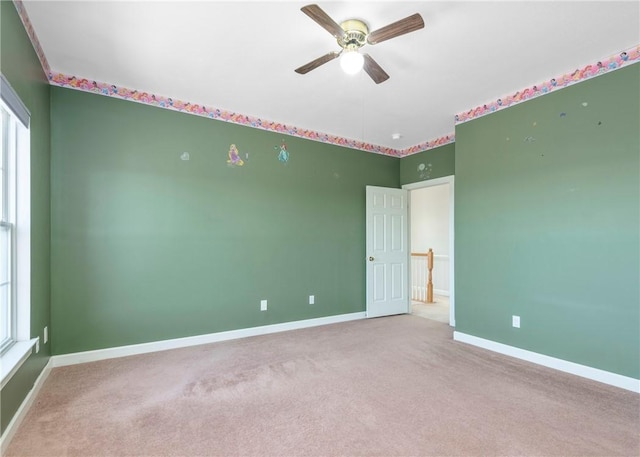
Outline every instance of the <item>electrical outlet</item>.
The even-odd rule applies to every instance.
[[[46,344],[48,341],[48,326],[46,326],[44,327],[43,336],[43,344]]]
[[[520,316],[513,315],[512,318],[512,326],[516,328],[520,328]]]
[[[309,304],[312,305],[315,303],[315,297],[314,295],[310,295],[309,298]]]
[[[261,300],[260,305],[260,310],[263,311],[267,311],[267,300]]]

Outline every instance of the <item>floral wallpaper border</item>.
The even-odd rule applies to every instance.
[[[223,110],[195,103],[180,100],[119,86],[55,72],[51,72],[49,76],[50,84],[58,86],[71,88],[132,101],[163,108],[228,122],[303,138],[390,156],[400,157],[401,151],[391,148],[381,146],[297,127],[242,114]]]
[[[89,80],[52,71],[24,6],[22,0],[12,0],[39,59],[43,69],[48,76],[50,84],[119,98],[159,107],[252,127],[312,140],[395,157],[401,157],[435,148],[454,141],[453,134],[421,143],[403,150],[381,146],[297,127],[218,109],[194,103],[184,101],[117,86],[111,84]]]
[[[500,98],[493,102],[456,115],[455,118],[455,125],[463,123],[508,107],[551,92],[586,80],[595,77],[631,64],[640,62],[640,44],[619,53],[606,59],[551,79],[542,83],[525,89],[508,96]]]
[[[13,0],[13,2],[20,18],[29,37],[33,47],[39,59],[44,72],[48,75],[51,71],[50,67],[45,54],[41,46],[31,22],[24,7],[22,0]]]
[[[50,84],[114,97],[187,113],[312,140],[395,157],[404,157],[455,142],[455,135],[452,133],[436,139],[423,142],[405,149],[395,149],[288,125],[192,103],[105,83],[67,75],[52,71],[23,4],[22,0],[12,0],[44,70],[48,77]],[[640,61],[640,44],[606,59],[536,85],[495,101],[455,115],[455,125],[495,112],[499,110],[600,75]]]
[[[433,140],[424,142],[407,148],[400,151],[400,156],[403,157],[432,149],[449,144],[455,142],[455,135],[452,133],[439,138]]]

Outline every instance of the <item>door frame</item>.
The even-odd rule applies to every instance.
[[[411,246],[411,190],[413,190],[447,184],[449,184],[449,281],[450,288],[449,295],[450,310],[449,313],[449,325],[455,327],[455,253],[454,230],[454,175],[444,177],[438,178],[403,185],[402,188],[408,190],[408,204],[407,237],[409,250],[408,257],[409,278],[410,277],[411,261],[410,263]],[[411,297],[411,285],[409,282],[408,287],[408,296]],[[411,301],[409,298],[408,313],[411,313]]]

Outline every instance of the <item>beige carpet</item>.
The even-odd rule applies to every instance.
[[[9,447],[7,456],[426,456],[431,455],[516,456],[588,456],[639,456],[640,400],[637,394],[522,362],[453,341],[449,325],[409,315],[371,319],[189,348],[54,369]]]
[[[411,314],[445,323],[449,323],[450,319],[449,296],[434,295],[434,303],[427,303],[412,301],[412,305]]]

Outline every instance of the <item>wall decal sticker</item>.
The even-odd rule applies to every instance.
[[[282,142],[280,146],[275,146],[274,149],[279,151],[278,154],[278,159],[281,163],[286,164],[288,163],[289,157],[289,152],[288,152],[286,144],[284,140],[282,140]]]
[[[231,144],[230,147],[228,154],[229,159],[228,157],[227,163],[230,167],[243,166],[244,162],[241,158],[239,154],[238,150],[235,144]]]
[[[429,163],[425,165],[424,163],[420,163],[417,168],[419,178],[423,180],[426,179],[430,178],[432,169],[432,165],[433,164]]]
[[[588,103],[587,102],[583,102],[581,105],[584,107],[587,107],[588,105]]]
[[[564,112],[561,112],[560,115],[561,118],[564,118],[568,115]]]
[[[526,142],[531,143],[536,141],[536,139],[535,138],[531,136],[526,136],[528,137],[525,137],[523,141]]]
[[[184,152],[180,155],[180,159],[183,161],[189,161],[190,159],[190,154],[188,152]]]

